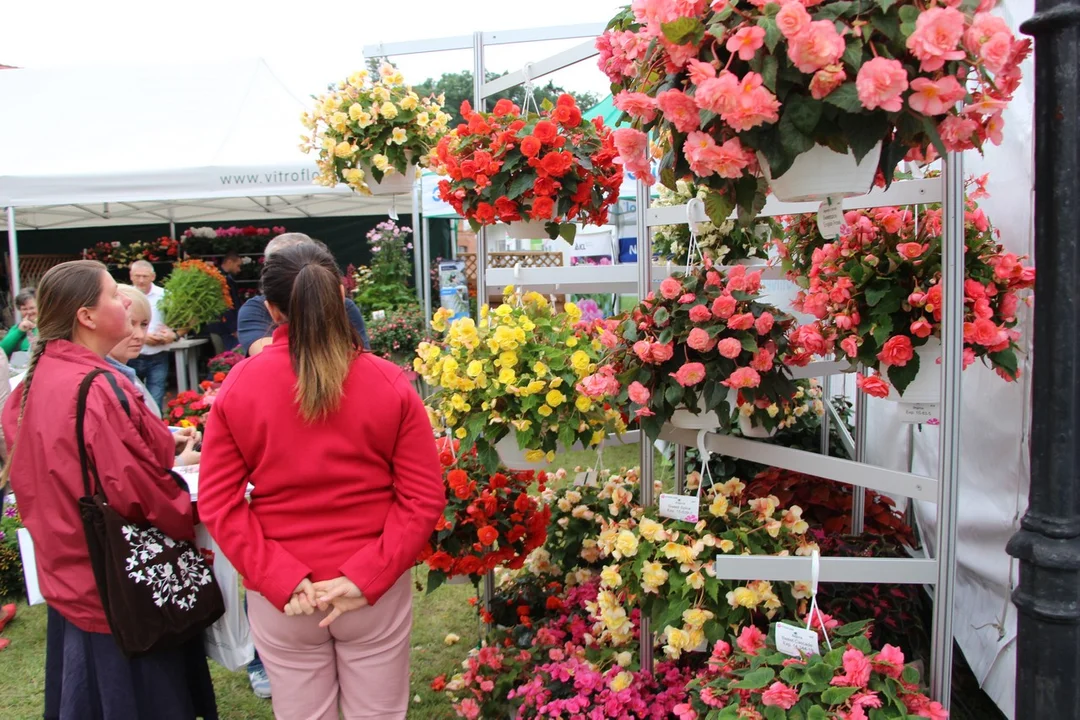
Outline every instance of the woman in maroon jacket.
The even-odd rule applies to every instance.
[[[340,271],[323,245],[309,242],[275,252],[265,263],[261,282],[268,310],[278,326],[270,346],[232,369],[212,406],[202,453],[199,498],[200,515],[226,555],[245,579],[254,641],[271,680],[275,716],[281,720],[336,720],[340,709],[345,718],[405,719],[408,701],[411,592],[408,573],[446,504],[433,433],[422,401],[400,368],[365,352],[346,315]],[[253,486],[250,505],[244,496],[249,483]]]
[[[76,260],[50,268],[38,286],[38,337],[25,380],[11,395],[3,413],[3,428],[11,455],[0,480],[10,479],[24,522],[34,540],[41,591],[49,606],[45,718],[120,720],[217,718],[213,690],[200,638],[185,648],[158,652],[128,660],[113,641],[94,578],[77,502],[84,493],[75,426],[77,393],[83,377],[95,368],[113,372],[105,355],[132,331],[127,300],[101,263]],[[176,444],[165,425],[147,409],[139,392],[121,375],[115,377],[128,402],[126,411],[106,378],[92,382],[84,418],[86,444],[110,503],[127,520],[151,523],[176,540],[194,540],[191,497],[170,475]]]

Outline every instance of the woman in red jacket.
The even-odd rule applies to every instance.
[[[245,579],[254,641],[272,682],[274,715],[281,720],[336,720],[340,709],[345,718],[405,718],[408,703],[411,594],[408,573],[446,504],[434,438],[423,403],[401,369],[364,351],[345,311],[340,271],[323,245],[309,242],[275,252],[264,264],[261,284],[269,312],[278,327],[267,349],[234,367],[212,405],[202,452],[199,502],[200,516],[226,555]],[[250,505],[244,495],[250,482],[253,486]]]
[[[102,720],[127,720],[217,718],[213,690],[200,638],[181,649],[158,652],[128,660],[113,641],[94,578],[77,502],[84,493],[75,427],[77,394],[84,375],[97,368],[113,373],[105,355],[132,331],[127,300],[100,262],[73,261],[50,268],[38,286],[38,337],[24,382],[12,393],[1,418],[11,456],[0,480],[10,479],[24,521],[35,543],[40,587],[49,607],[44,718],[98,718]],[[84,429],[88,454],[96,466],[109,502],[123,517],[135,522],[149,522],[174,539],[194,540],[191,495],[170,476],[176,444],[164,424],[150,413],[130,381],[116,374],[117,384],[128,400],[126,411],[106,378],[93,381],[87,401]]]

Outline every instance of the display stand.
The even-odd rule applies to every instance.
[[[724,434],[708,433],[704,444],[713,453],[817,476],[853,486],[852,530],[857,533],[863,529],[864,489],[938,503],[936,558],[820,558],[822,582],[907,583],[935,586],[930,677],[931,695],[948,708],[951,695],[953,592],[956,557],[956,492],[959,470],[959,414],[963,308],[964,198],[961,155],[949,153],[940,178],[894,182],[888,190],[876,189],[866,195],[843,200],[845,209],[943,203],[943,291],[941,445],[937,479],[866,465],[866,397],[857,394],[855,438],[851,438],[826,394],[827,415],[823,421],[822,454],[786,448]],[[708,220],[701,205],[649,208],[650,188],[639,180],[637,191],[638,259],[636,275],[624,266],[488,270],[484,228],[477,233],[477,306],[486,302],[488,285],[514,284],[552,292],[636,292],[640,298],[679,267],[651,263],[651,227]],[[475,108],[483,110],[485,99],[500,91],[532,80],[597,55],[592,40],[485,83],[485,46],[595,36],[603,31],[604,23],[498,32],[477,32],[469,36],[365,47],[366,57],[472,49]],[[730,580],[805,581],[810,575],[810,559],[768,556],[719,557],[717,573]],[[643,506],[653,504],[653,444],[641,437],[640,495]],[[821,377],[825,388],[831,387],[828,378],[849,368],[845,362],[823,361],[791,370],[794,378]],[[760,216],[774,216],[817,212],[817,203],[784,203],[770,196]],[[643,670],[653,667],[653,639],[648,616],[640,619],[640,662]],[[828,457],[828,427],[835,421],[843,443],[855,461]],[[696,446],[697,433],[666,426],[660,436],[680,446]],[[484,602],[489,604],[495,582],[490,572],[485,581]],[[780,269],[769,268],[763,278],[783,278]],[[682,447],[676,451],[676,463],[683,466]]]

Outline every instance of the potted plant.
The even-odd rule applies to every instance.
[[[940,395],[940,372],[942,304],[942,206],[930,205],[920,211],[918,221],[910,208],[888,207],[847,212],[839,239],[826,242],[817,231],[815,221],[804,218],[790,221],[781,247],[793,279],[802,286],[794,307],[820,319],[817,327],[827,348],[837,347],[854,362],[879,371],[877,375],[857,378],[860,388],[872,396],[907,402],[937,402]],[[1026,258],[1007,253],[997,239],[998,234],[976,200],[986,195],[981,180],[969,182],[965,213],[965,261],[963,367],[981,359],[1007,381],[1015,381],[1019,374],[1017,356],[1019,293],[1034,285],[1034,268],[1022,265]]]
[[[416,165],[428,166],[427,154],[446,130],[450,116],[442,111],[443,98],[422,98],[405,84],[402,74],[390,64],[383,64],[375,78],[366,70],[358,71],[323,95],[315,98],[315,110],[303,114],[302,121],[312,138],[300,146],[306,153],[318,149],[319,184],[332,187],[342,182],[363,195],[385,195],[409,192],[416,177]]]
[[[428,565],[428,593],[454,576],[466,576],[476,584],[488,572],[500,566],[519,568],[531,552],[545,542],[550,511],[538,498],[529,494],[529,487],[536,481],[542,493],[546,479],[544,472],[487,472],[479,462],[474,448],[464,452],[461,443],[443,437],[437,441],[446,484],[447,505],[434,530],[428,545],[417,560]]]
[[[201,325],[217,321],[233,304],[226,280],[217,267],[201,260],[193,259],[178,263],[164,285],[165,294],[159,305],[164,321],[169,327],[179,330],[197,330]]]
[[[372,320],[368,325],[370,348],[372,352],[403,367],[412,373],[412,359],[419,344],[428,339],[427,324],[423,311],[417,304],[410,304],[395,310],[388,310],[383,318]]]
[[[574,222],[604,226],[608,221],[608,208],[617,201],[622,181],[622,169],[615,161],[617,156],[611,131],[599,118],[586,122],[572,95],[562,94],[555,106],[546,100],[541,114],[527,113],[507,99],[500,100],[491,113],[475,112],[466,101],[460,111],[466,122],[447,134],[435,148],[436,170],[447,178],[439,182],[440,196],[475,229],[498,222],[509,223],[509,236],[525,238],[560,237],[572,242],[576,231]]]
[[[887,184],[901,159],[926,160],[950,150],[981,149],[985,142],[1001,143],[1003,112],[1020,82],[1019,63],[1030,53],[1030,40],[1016,40],[1004,20],[989,13],[994,1],[926,4],[912,0],[881,2],[834,0],[784,3],[756,0],[744,5],[726,1],[683,3],[664,1],[635,4],[615,17],[597,43],[601,69],[610,77],[616,105],[630,117],[634,126],[618,131],[620,151],[627,168],[649,179],[647,132],[654,133],[660,155],[660,178],[667,187],[689,176],[710,189],[705,208],[715,224],[722,224],[737,206],[741,222],[753,223],[769,185],[779,199],[789,201],[864,194],[878,177]]]
[[[717,643],[706,671],[690,684],[690,702],[679,717],[687,720],[706,716],[775,718],[797,716],[815,720],[831,718],[901,720],[916,716],[940,720],[947,720],[949,713],[938,702],[930,700],[919,687],[919,671],[905,663],[904,651],[888,644],[879,651],[873,650],[867,637],[871,627],[867,621],[840,625],[834,622],[814,623],[820,634],[828,631],[834,648],[824,653],[793,658],[776,650],[774,625],[767,636],[755,627],[745,627],[732,641]],[[826,631],[820,624],[835,625]]]
[[[631,404],[644,432],[655,439],[665,421],[684,428],[731,429],[735,427],[745,436],[766,437],[775,432],[783,420],[782,405],[790,402],[798,390],[784,364],[789,347],[787,335],[795,320],[772,307],[757,302],[761,292],[761,272],[735,265],[726,275],[707,260],[688,275],[676,274],[662,281],[659,294],[651,293],[625,319],[619,329],[620,342],[608,360],[622,386],[619,401]]]
[[[760,218],[758,223],[750,227],[744,227],[729,219],[718,225],[709,220],[696,226],[696,242],[702,256],[710,259],[717,265],[727,265],[740,264],[749,266],[764,265],[768,262],[768,252],[773,240],[782,230],[780,223],[771,218]],[[655,258],[686,264],[691,236],[690,225],[686,223],[656,227],[652,240],[652,251]],[[674,191],[661,185],[655,206],[660,207],[685,205],[695,198],[704,200],[708,193],[707,188],[697,186],[686,180],[677,180]]]
[[[413,283],[413,264],[411,259],[412,243],[409,239],[412,232],[411,228],[398,226],[394,220],[387,220],[380,223],[367,233],[366,237],[372,259],[370,266],[360,266],[351,273],[353,299],[367,318],[372,318],[373,312],[393,310],[417,303],[416,291],[411,287]],[[411,354],[414,346],[406,351]]]
[[[164,414],[164,420],[169,426],[184,427],[192,427],[196,429],[202,429],[210,412],[211,404],[201,392],[189,390],[180,393],[173,399],[168,401]]]
[[[476,445],[482,464],[494,472],[500,460],[511,469],[538,468],[551,462],[560,443],[566,449],[578,443],[588,448],[598,445],[610,431],[623,429],[621,415],[607,404],[618,387],[613,378],[603,375],[594,378],[603,345],[590,329],[574,329],[581,313],[573,303],[566,303],[563,312],[556,312],[548,300],[534,291],[522,294],[507,286],[503,303],[494,309],[481,306],[479,323],[464,317],[446,325],[452,311],[442,308],[437,311],[431,326],[445,336],[440,343],[420,343],[413,368],[437,391],[427,400],[435,415],[467,448]]]

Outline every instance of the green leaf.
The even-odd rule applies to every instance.
[[[845,82],[830,93],[824,99],[824,101],[850,113],[859,113],[864,109],[860,100],[859,100],[856,86],[854,82]]]
[[[470,227],[474,233],[479,232],[482,226],[475,218],[470,217],[468,220]]]
[[[902,395],[904,391],[914,379],[919,370],[919,357],[916,353],[904,366],[889,366],[888,371],[888,376],[890,381],[895,387],[898,393]]]
[[[887,14],[890,8],[895,5],[898,0],[875,0],[875,2],[882,11],[882,12]]]
[[[1015,376],[1017,371],[1018,363],[1016,355],[1014,351],[1010,349],[997,352],[989,353],[987,357],[994,365],[1006,371],[1010,375]]]
[[[877,31],[884,35],[891,41],[897,44],[903,44],[904,42],[899,20],[895,14],[889,14],[883,15],[875,14],[871,16],[871,24]],[[898,0],[877,0],[880,2],[887,2],[892,4]]]
[[[762,66],[761,74],[763,79],[763,85],[775,94],[777,81],[778,59],[773,53],[765,56]]]
[[[839,117],[839,125],[857,161],[861,162],[864,157],[883,141],[890,131],[891,125],[886,114],[882,111],[876,111],[869,114],[843,115]]]
[[[426,594],[430,594],[444,584],[446,580],[445,574],[439,571],[429,570],[427,581],[427,585]]]
[[[788,716],[786,712],[782,708],[775,706],[766,706],[764,710],[764,716],[766,720],[787,720]]]
[[[544,111],[549,111],[555,106],[553,102],[548,98],[544,98],[540,105],[541,109]]]
[[[693,44],[698,44],[704,39],[705,28],[701,21],[693,18],[682,17],[674,21],[662,24],[661,28],[665,38],[676,45]]]
[[[709,192],[704,199],[706,213],[713,224],[719,226],[723,225],[728,219],[734,209],[734,203],[730,200],[728,196],[715,192]]]
[[[684,390],[680,385],[673,383],[668,385],[665,392],[665,399],[673,405],[677,406],[681,404]]]
[[[821,694],[821,701],[828,705],[833,705],[842,703],[848,700],[859,688],[851,687],[831,687]]]
[[[495,472],[499,465],[499,456],[493,444],[478,442],[476,446],[478,458],[485,469],[491,472]]]
[[[855,69],[860,68],[862,64],[863,50],[863,45],[860,39],[854,39],[848,43],[842,58],[843,62]]]
[[[807,673],[810,681],[816,684],[828,685],[832,678],[833,672],[829,665],[824,662],[816,662],[809,667]]]
[[[872,335],[874,340],[878,347],[882,346],[888,339],[891,335],[893,331],[893,324],[891,316],[887,315],[882,315],[876,319],[879,321],[873,326]]]
[[[813,134],[821,117],[822,111],[822,103],[812,98],[800,95],[791,95],[784,106],[784,116],[799,130],[808,136]]]
[[[741,344],[744,350],[753,353],[758,350],[758,345],[754,337],[745,334],[741,339]]]
[[[836,20],[849,11],[854,3],[848,0],[838,2],[833,2],[821,7],[821,9],[813,14],[814,20],[820,20],[825,19],[832,20]]]
[[[815,145],[813,138],[798,128],[791,117],[791,113],[786,113],[781,117],[778,127],[778,132],[783,149],[792,160],[799,155],[812,149]],[[774,177],[782,174],[776,168],[771,168]]]
[[[531,173],[524,173],[516,178],[511,182],[506,194],[508,198],[514,200],[519,198],[528,190],[532,187],[535,179]]]
[[[919,673],[914,667],[906,666],[903,671],[901,677],[904,682],[910,684],[917,684],[919,681]]]
[[[740,224],[744,225],[753,221],[756,217],[756,213],[743,213],[741,208],[754,208],[756,196],[758,193],[758,178],[752,175],[744,175],[736,181],[736,200],[737,204],[740,209],[739,216]]]
[[[758,19],[757,25],[765,30],[765,44],[770,54],[774,52],[777,45],[782,38],[782,35],[774,18],[769,16],[763,16]]]
[[[819,706],[811,706],[807,713],[807,720],[828,720],[828,716],[825,710]]]
[[[660,334],[657,341],[661,344],[666,344],[672,341],[674,332],[674,328],[669,326],[663,330]]]
[[[571,244],[573,244],[577,232],[576,224],[572,223],[564,223],[560,225],[559,232],[559,236]]]
[[[560,426],[558,433],[559,441],[565,448],[569,449],[575,443],[574,431],[572,427],[565,423]]]
[[[891,285],[883,283],[876,283],[866,288],[865,292],[865,296],[867,303],[870,307],[875,307],[893,288]]]
[[[660,306],[654,312],[653,319],[655,324],[659,326],[663,326],[667,324],[670,318],[670,312],[666,307]]]
[[[903,5],[899,11],[899,16],[902,23],[909,24],[915,24],[921,11],[914,5]]]
[[[754,690],[764,688],[775,679],[775,671],[770,667],[765,666],[751,671],[746,674],[740,682],[731,684],[731,688]]]
[[[941,138],[936,126],[931,118],[925,116],[922,118],[923,128],[929,137],[940,155],[944,158],[947,154],[947,150]]]

